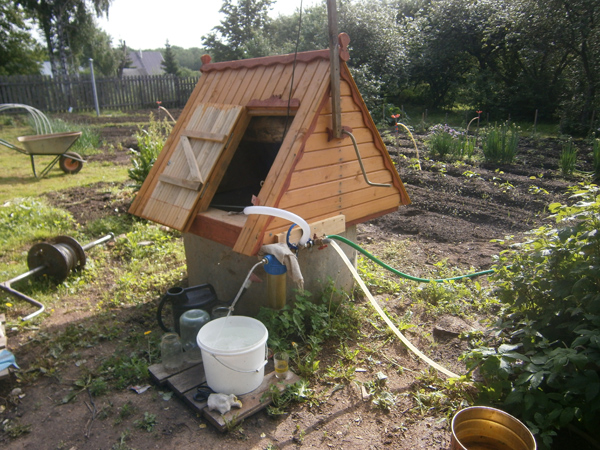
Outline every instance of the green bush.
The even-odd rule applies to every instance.
[[[544,226],[534,231],[531,239],[502,254],[495,279],[504,308],[494,329],[495,340],[464,355],[470,371],[478,367],[484,381],[480,385],[484,401],[503,404],[504,408],[524,421],[545,445],[549,446],[557,429],[572,425],[596,432],[600,417],[600,234],[600,188],[594,185],[573,189],[574,206],[555,204],[548,206],[559,227]]]
[[[486,163],[500,163],[509,164],[513,162],[516,155],[519,141],[519,131],[516,125],[510,125],[506,122],[500,126],[495,125],[487,130],[482,141],[482,149]]]
[[[138,146],[137,150],[132,150],[131,162],[133,167],[128,170],[129,178],[135,182],[135,187],[139,189],[148,175],[153,165],[161,151],[168,136],[172,128],[171,124],[165,119],[162,121],[156,121],[153,115],[150,115],[150,123],[147,130],[140,127],[135,136]]]

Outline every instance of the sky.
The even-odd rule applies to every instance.
[[[109,9],[109,19],[103,18],[98,20],[99,26],[113,38],[113,46],[117,48],[120,40],[124,40],[129,48],[137,50],[164,48],[167,38],[170,45],[186,48],[197,47],[202,47],[202,37],[210,32],[212,28],[218,25],[223,17],[219,12],[222,4],[222,0],[113,0]],[[301,0],[275,0],[271,14],[274,19],[280,15],[290,15],[300,7]],[[318,0],[303,0],[303,9],[313,4]]]

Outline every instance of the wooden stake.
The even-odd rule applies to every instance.
[[[331,83],[332,115],[332,122],[333,138],[337,139],[341,139],[342,132],[341,117],[340,92],[340,73],[339,54],[337,14],[336,0],[327,0],[329,35],[330,59],[331,69],[330,73]]]

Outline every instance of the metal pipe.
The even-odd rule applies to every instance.
[[[95,79],[94,69],[93,64],[93,59],[89,58],[90,71],[91,75],[91,80],[95,109],[97,117],[101,116],[100,115],[98,99],[97,90]]]
[[[361,170],[365,181],[368,185],[376,187],[391,187],[391,184],[384,184],[371,182],[368,178],[366,171],[364,167],[360,153],[355,139],[352,133],[346,130],[342,130],[342,133],[350,136],[352,142],[356,153]]]
[[[45,306],[43,304],[27,295],[12,288],[12,284],[30,277],[44,271],[49,268],[47,264],[43,264],[0,284],[0,289],[1,289],[16,297],[21,299],[39,308],[38,310],[22,318],[21,321],[27,321],[40,314],[45,310]],[[114,233],[109,233],[109,234],[82,247],[84,251],[115,238]],[[69,246],[63,243],[62,246]]]

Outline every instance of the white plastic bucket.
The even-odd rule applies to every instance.
[[[209,322],[200,329],[197,336],[197,343],[201,350],[207,384],[214,391],[220,393],[240,395],[253,391],[260,386],[264,378],[264,368],[267,362],[268,351],[267,346],[268,332],[265,326],[258,320],[243,316],[230,316],[216,319]]]

